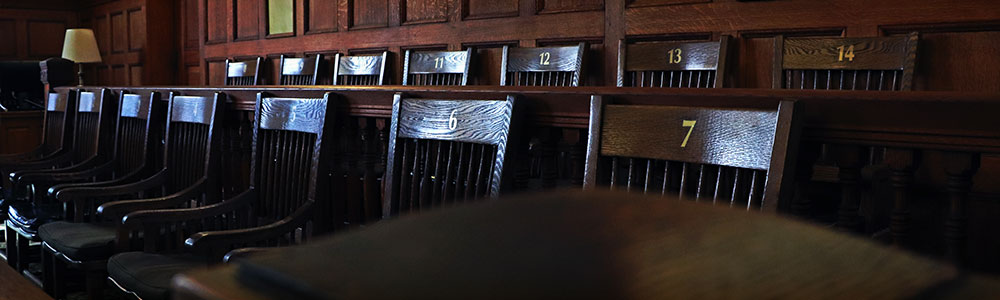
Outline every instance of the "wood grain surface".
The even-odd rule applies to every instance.
[[[406,69],[409,74],[427,74],[450,73],[464,73],[468,71],[469,67],[470,51],[408,51],[409,59]],[[442,61],[435,61],[438,59],[442,59]]]
[[[490,101],[486,100],[443,100],[421,99],[402,99],[399,123],[399,136],[406,138],[428,139],[458,141],[498,145],[506,135],[510,120],[507,100]]]
[[[49,93],[47,98],[46,109],[48,111],[52,111],[65,112],[67,107],[67,94],[59,93]]]
[[[78,108],[78,112],[86,112],[97,113],[101,112],[102,107],[101,102],[103,97],[96,97],[95,92],[90,92],[84,91],[79,93]]]
[[[762,170],[766,170],[769,166],[777,119],[776,111],[654,106],[640,106],[606,105],[603,117],[600,151],[601,155],[660,159],[693,163],[704,163]],[[694,120],[693,126],[685,126]]]
[[[806,38],[793,38],[785,40],[782,67],[786,69],[814,69],[857,70],[904,70],[907,54],[907,36],[899,36],[897,37],[865,38],[838,38],[828,39]],[[839,47],[843,47],[845,56],[849,48],[853,47],[853,59],[842,57]]]
[[[627,45],[625,65],[625,71],[659,71],[682,70],[714,70],[719,66],[720,52],[720,42],[703,42],[695,43],[673,42],[646,42]],[[669,59],[671,55],[675,56],[674,63]],[[680,52],[667,53],[675,50],[680,50]]]
[[[215,114],[216,106],[216,100],[210,97],[190,96],[174,96],[171,101],[171,121],[182,122],[206,124],[210,124]]]
[[[327,106],[327,102],[324,98],[312,99],[270,98],[263,98],[260,102],[260,110],[259,117],[260,127],[266,129],[298,131],[317,134],[321,133],[325,122],[325,115]]]

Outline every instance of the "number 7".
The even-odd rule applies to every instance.
[[[681,147],[686,147],[686,145],[694,128],[697,121],[695,120],[682,120],[682,127],[690,127],[688,132],[687,133],[687,134],[682,142]]]

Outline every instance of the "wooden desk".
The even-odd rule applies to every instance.
[[[267,251],[222,268],[175,277],[176,299],[353,299],[420,298],[424,299],[543,298],[808,298],[898,298],[927,296],[937,298],[1000,295],[1000,282],[963,273],[956,268],[829,230],[778,217],[672,199],[573,190],[510,198],[404,217],[302,246]]]
[[[53,299],[43,292],[43,291],[5,263],[0,264],[0,299],[35,300],[51,300]]]

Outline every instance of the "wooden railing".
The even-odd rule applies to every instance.
[[[522,124],[523,142],[514,148],[527,154],[526,159],[508,162],[509,169],[516,173],[515,190],[530,190],[582,184],[590,95],[599,95],[620,104],[660,104],[700,106],[775,107],[780,100],[796,100],[803,128],[799,144],[793,203],[783,213],[880,240],[980,270],[1000,271],[1000,260],[993,254],[1000,250],[1000,240],[993,238],[1000,230],[1000,178],[1000,94],[936,92],[869,92],[726,89],[667,89],[591,87],[568,88],[538,87],[421,87],[262,86],[256,87],[146,87],[110,88],[119,93],[123,89],[132,93],[175,92],[185,95],[208,95],[219,90],[228,96],[222,170],[225,195],[233,195],[247,186],[252,111],[258,91],[281,97],[322,97],[326,91],[338,95],[337,128],[331,129],[336,141],[331,165],[324,167],[329,177],[333,220],[323,220],[342,230],[380,220],[381,179],[386,157],[387,133],[393,93],[400,92],[412,97],[454,99],[504,99],[509,93],[517,96],[522,114],[513,122]]]

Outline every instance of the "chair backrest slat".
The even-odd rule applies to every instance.
[[[117,101],[112,100],[109,89],[100,89],[100,92],[82,91],[78,92],[76,123],[74,127],[74,161],[82,161],[100,155],[108,155],[113,154],[115,123],[117,108]]]
[[[293,58],[282,55],[279,70],[281,70],[279,74],[279,85],[316,85],[321,70],[320,65],[322,61],[322,54],[301,58]]]
[[[406,50],[404,57],[404,68],[403,85],[429,85],[440,86],[459,85],[463,86],[468,84],[470,64],[473,51],[474,49],[470,48],[464,51],[416,51]]]
[[[211,97],[171,95],[166,134],[167,134],[164,157],[164,166],[168,173],[168,178],[165,192],[170,193],[179,191],[202,179],[214,180],[211,167],[219,152],[220,134],[221,126],[216,126],[221,119],[222,111],[218,106],[226,99],[222,93],[216,93]]]
[[[582,63],[587,43],[580,43],[575,46],[525,48],[512,48],[504,45],[501,67],[501,86],[579,86],[582,77]]]
[[[161,122],[163,113],[159,111],[157,103],[159,98],[159,93],[153,92],[146,96],[128,93],[123,91],[120,97],[119,112],[115,137],[116,141],[112,156],[116,164],[116,176],[122,176],[139,171],[148,165],[151,156],[147,155],[150,150],[154,145],[153,141],[159,140],[157,133],[162,132]]]
[[[911,90],[919,35],[915,32],[905,36],[869,38],[807,38],[785,39],[781,36],[775,37],[775,59],[773,88],[796,89],[859,90],[892,91]]]
[[[385,218],[413,211],[426,210],[443,204],[469,201],[486,197],[496,198],[499,194],[505,158],[508,154],[514,103],[514,96],[509,96],[504,100],[443,100],[403,98],[400,93],[394,97],[383,203],[383,217]]]
[[[382,85],[387,84],[386,80],[387,70],[388,51],[384,51],[379,55],[358,55],[348,56],[336,54],[334,60],[334,68],[333,85]]]
[[[600,96],[594,96],[591,105],[591,120],[584,184],[587,189],[606,184],[610,189],[659,194],[676,194],[683,198],[693,198],[697,201],[710,201],[748,209],[776,210],[788,193],[780,191],[789,187],[789,165],[793,164],[794,154],[788,146],[795,137],[792,116],[794,101],[780,101],[775,109],[697,107],[642,105],[619,105],[605,104]],[[647,130],[654,127],[661,130]]]
[[[263,58],[259,57],[254,59],[239,61],[226,60],[226,72],[225,85],[230,86],[239,86],[260,85],[261,81],[260,70],[262,66]]]
[[[724,35],[719,41],[709,42],[647,42],[631,44],[626,44],[624,40],[619,42],[619,54],[617,86],[646,87],[712,88],[724,86],[729,37]]]
[[[76,109],[76,90],[67,90],[57,93],[49,93],[47,100],[43,126],[42,155],[46,155],[54,153],[70,147],[72,140],[71,132],[73,127],[72,124]]]

